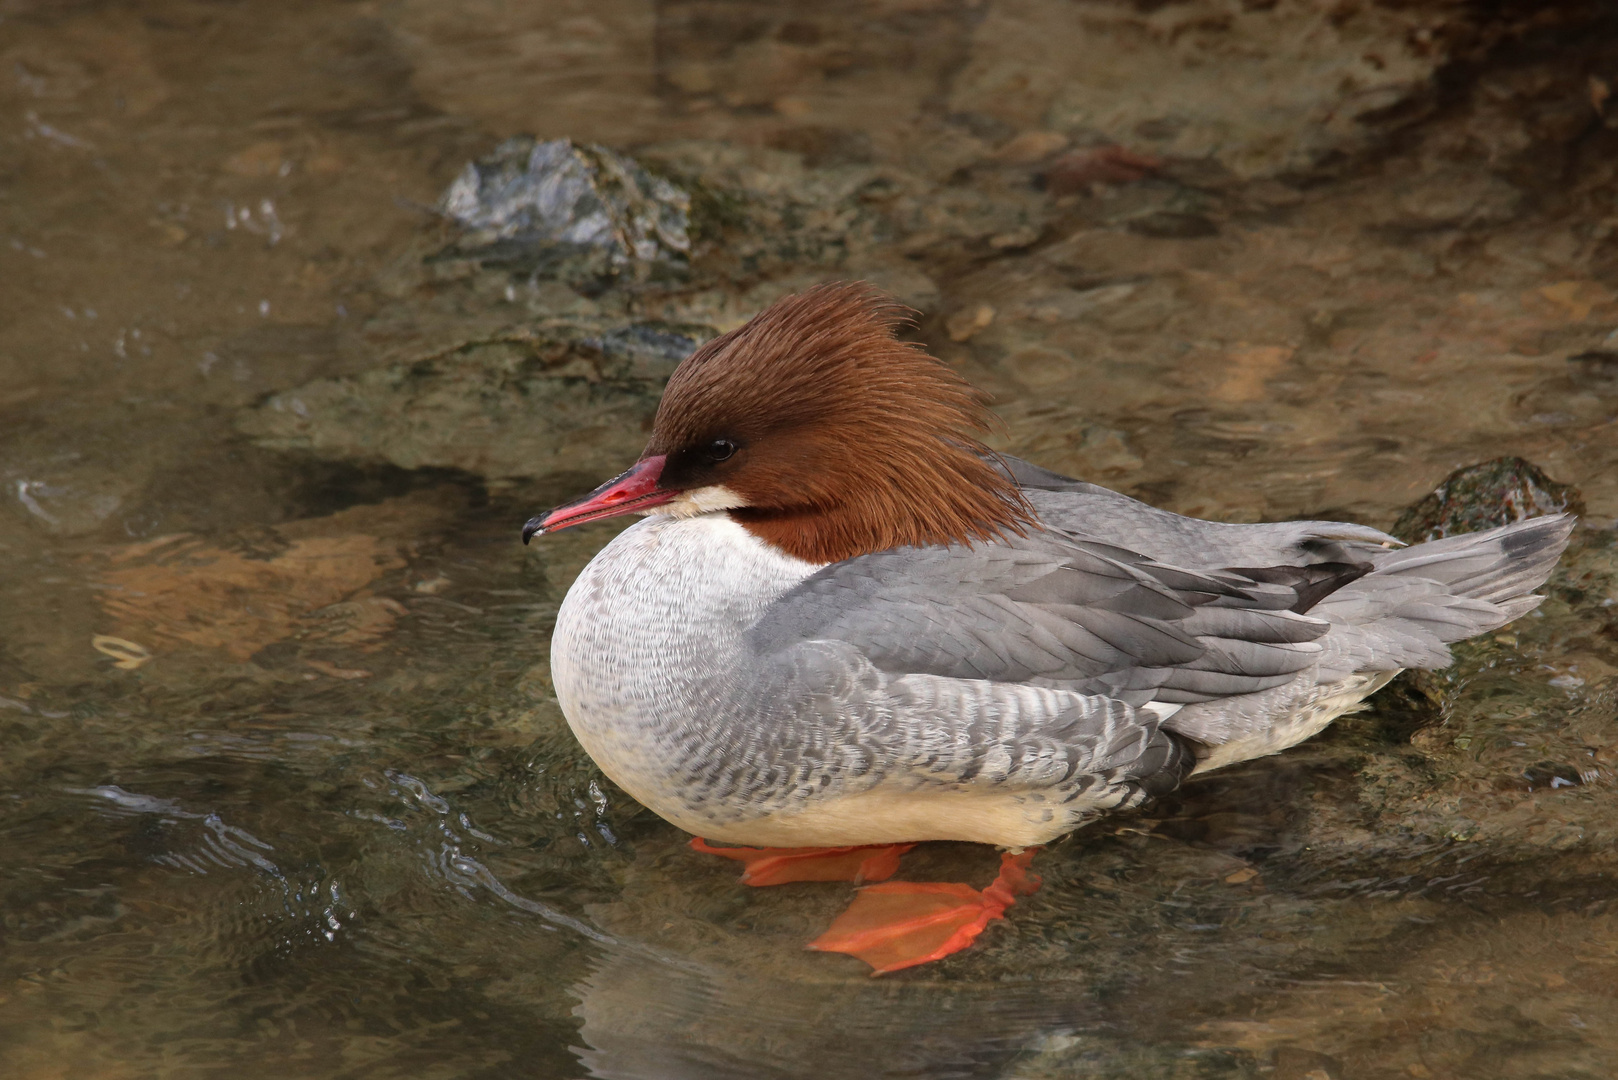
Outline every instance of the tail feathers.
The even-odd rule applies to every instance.
[[[1535,594],[1527,595],[1496,603],[1497,608],[1505,614],[1504,621],[1499,625],[1504,625],[1517,619],[1539,607],[1545,597]]]
[[[1526,520],[1490,530],[1449,537],[1375,556],[1373,578],[1388,576],[1425,578],[1446,585],[1452,595],[1497,603],[1522,597],[1545,583],[1565,547],[1577,519],[1561,514]]]
[[[1482,532],[1454,536],[1376,556],[1374,571],[1327,598],[1311,612],[1347,630],[1327,646],[1335,655],[1323,661],[1323,667],[1360,671],[1445,667],[1451,659],[1447,645],[1499,628],[1536,608],[1543,598],[1532,592],[1546,581],[1567,543],[1575,520],[1568,515],[1557,515],[1533,519]]]

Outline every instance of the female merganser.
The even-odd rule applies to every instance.
[[[1369,526],[1316,521],[1233,526],[1183,517],[990,451],[972,437],[990,425],[985,396],[920,348],[895,338],[906,312],[864,285],[832,284],[786,298],[690,355],[671,376],[641,460],[594,492],[527,522],[523,538],[631,512],[649,515],[603,548],[568,591],[551,645],[554,688],[575,736],[609,778],[673,825],[738,847],[692,846],[747,862],[746,882],[885,879],[915,841],[970,841],[1010,848],[992,885],[892,882],[866,888],[814,948],[853,953],[882,973],[962,949],[1035,882],[1025,871],[1031,851],[1106,811],[1137,806],[1196,773],[1280,751],[1317,733],[1404,669],[1449,665],[1449,644],[1499,627],[1531,610],[1574,525],[1565,514],[1407,547]]]

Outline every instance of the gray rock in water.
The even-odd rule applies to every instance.
[[[690,196],[673,183],[650,173],[632,159],[596,145],[581,146],[565,138],[544,142],[526,136],[509,139],[487,157],[468,164],[442,197],[439,209],[473,233],[463,240],[462,247],[516,240],[600,249],[618,269],[635,263],[682,261],[689,253]]]

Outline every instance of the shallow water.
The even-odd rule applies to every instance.
[[[1448,8],[1239,4],[666,2],[31,5],[0,3],[4,319],[0,330],[0,1058],[6,1076],[567,1077],[1603,1077],[1618,1058],[1618,910],[1612,906],[1618,748],[1618,275],[1615,105],[1618,29],[1599,9],[1567,5],[1475,25]],[[1582,489],[1588,516],[1540,614],[1461,650],[1454,670],[1400,683],[1313,744],[1200,781],[1148,812],[1098,823],[1040,856],[1046,885],[960,958],[874,981],[854,959],[801,951],[848,900],[845,885],[750,890],[600,778],[565,732],[544,668],[555,605],[611,526],[518,544],[525,517],[600,480],[635,450],[655,371],[612,400],[625,416],[558,444],[490,386],[533,321],[660,319],[721,330],[803,283],[848,275],[879,280],[922,310],[917,336],[997,396],[1003,447],[1183,512],[1235,521],[1340,515],[1383,527],[1459,464],[1517,453]],[[452,237],[431,206],[464,163],[519,132],[605,143],[663,161],[717,160],[704,139],[744,148],[736,190],[792,192],[775,233],[701,254],[683,283],[600,290],[438,257]],[[905,876],[986,881],[991,852],[931,844],[906,857]],[[354,400],[377,411],[319,414],[320,402]]]

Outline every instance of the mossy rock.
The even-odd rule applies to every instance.
[[[1552,480],[1542,469],[1520,457],[1506,456],[1463,468],[1451,473],[1433,492],[1404,511],[1391,529],[1391,534],[1412,544],[1457,534],[1478,531],[1535,517],[1564,512],[1583,514],[1582,496],[1575,487]]]

